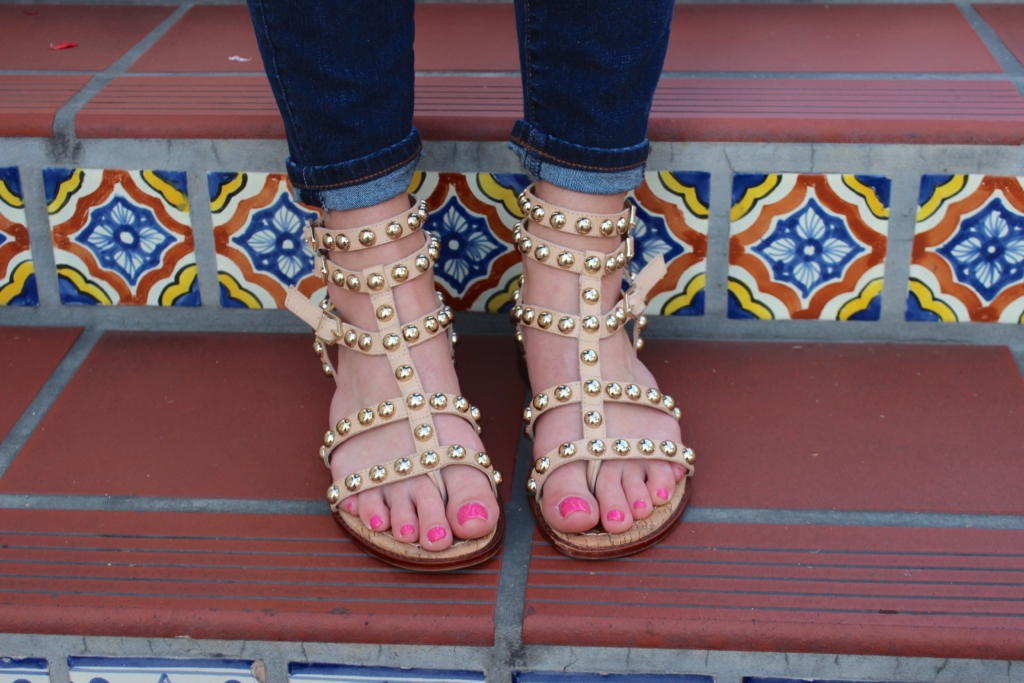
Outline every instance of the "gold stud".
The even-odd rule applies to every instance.
[[[522,318],[524,312],[524,308],[520,305],[515,305],[510,311],[510,319],[514,324],[520,322]]]
[[[619,326],[619,322],[614,315],[609,315],[606,319],[605,324],[607,328],[611,332],[615,332]]]
[[[481,467],[488,468],[491,466],[491,460],[487,453],[478,453],[476,456],[476,461]]]
[[[532,241],[527,237],[522,237],[517,245],[522,254],[528,254],[532,247]]]
[[[687,464],[694,465],[696,457],[694,452],[691,448],[687,447],[683,450],[682,457]]]
[[[402,235],[403,231],[403,227],[397,222],[392,222],[386,227],[386,232],[387,236],[391,239],[397,239]]]
[[[547,312],[539,314],[537,321],[538,326],[543,329],[547,329],[551,324],[553,320],[552,314]]]
[[[382,274],[377,273],[373,273],[367,277],[367,286],[372,290],[376,291],[381,289],[385,283],[385,280]]]
[[[603,441],[599,439],[593,439],[588,444],[588,450],[591,454],[599,456],[603,454],[605,450],[605,445]]]
[[[623,234],[627,231],[628,225],[627,221],[624,217],[620,217],[616,222],[616,228],[619,234]]]
[[[330,250],[334,248],[335,241],[333,236],[329,234],[324,234],[322,240],[323,245],[325,249]]]
[[[640,388],[634,384],[630,384],[625,387],[625,392],[628,398],[635,400],[639,399],[641,392]]]
[[[602,235],[609,236],[614,234],[615,228],[613,223],[610,219],[606,219],[601,223],[600,228]]]
[[[352,492],[358,491],[362,484],[362,480],[360,475],[356,474],[350,474],[345,480],[344,484],[349,491]]]
[[[425,255],[421,254],[416,258],[415,263],[416,267],[422,272],[424,272],[430,268],[430,262],[429,258]]]
[[[533,406],[538,410],[542,410],[546,408],[549,404],[549,400],[547,395],[543,393],[536,395],[533,400]]]
[[[621,252],[616,255],[616,263],[619,268],[623,267],[627,264],[627,260],[626,256],[624,252]]]
[[[543,244],[539,244],[534,251],[534,255],[535,259],[542,262],[546,260],[550,254],[550,250],[548,246]]]
[[[338,503],[341,497],[341,492],[339,488],[335,485],[331,485],[327,491],[327,500],[329,504],[334,505]]]
[[[550,224],[552,228],[559,230],[563,228],[565,224],[566,220],[565,215],[559,212],[551,214],[550,220]]]
[[[420,218],[421,224],[426,222],[429,217],[429,212],[427,211],[425,201],[418,207],[416,214]]]
[[[439,323],[442,328],[446,328],[451,322],[451,318],[448,312],[442,310],[438,313],[437,318]]]
[[[617,268],[617,264],[614,256],[610,256],[606,261],[605,265],[605,269],[608,274],[613,273]]]
[[[403,382],[406,381],[412,377],[414,373],[412,367],[408,365],[404,365],[396,369],[395,373],[396,379]]]
[[[662,404],[667,410],[672,411],[675,407],[675,400],[670,396],[666,394],[662,398]]]
[[[600,426],[603,420],[603,419],[600,413],[596,411],[589,411],[584,417],[584,421],[588,427],[595,428]]]
[[[353,330],[350,329],[345,332],[343,339],[344,343],[349,347],[355,346],[357,339],[357,333]]]
[[[531,207],[531,203],[524,190],[518,197],[518,202],[520,207],[524,213],[528,212]]]
[[[323,374],[330,377],[333,373],[330,365],[328,362],[324,362],[321,367]]]
[[[580,357],[583,363],[587,365],[595,365],[598,361],[598,356],[597,352],[592,349],[587,349],[580,354]]]
[[[601,259],[595,256],[592,256],[585,259],[584,264],[586,270],[591,273],[597,273],[601,268]]]
[[[542,206],[538,205],[532,207],[530,214],[531,219],[536,222],[540,222],[545,216],[545,212]]]
[[[613,442],[612,448],[614,452],[619,455],[627,455],[630,450],[630,446],[629,442],[623,439],[619,439]]]
[[[605,390],[608,396],[613,399],[619,399],[622,395],[622,389],[620,385],[616,382],[612,382],[607,384]]]
[[[576,220],[576,229],[578,233],[583,234],[588,234],[592,228],[592,224],[589,218],[584,217]]]
[[[371,347],[373,342],[372,337],[368,334],[364,334],[359,337],[358,344],[359,348],[364,351],[368,351]]]
[[[427,254],[431,259],[435,261],[439,258],[440,252],[440,248],[439,243],[431,242],[428,248]]]
[[[439,328],[439,323],[437,319],[433,316],[428,316],[423,323],[426,330],[431,333],[435,333]]]
[[[575,320],[572,318],[567,316],[561,318],[558,323],[558,329],[564,334],[568,334],[572,332],[575,327]]]
[[[681,411],[679,407],[678,406],[672,409],[674,417],[678,420],[682,419],[681,418]]]
[[[334,284],[340,287],[345,285],[345,277],[343,272],[339,270],[334,270],[331,275],[331,279]]]
[[[400,340],[397,334],[389,334],[384,337],[383,344],[387,350],[393,350],[400,345]]]
[[[384,419],[388,419],[392,417],[395,412],[395,408],[392,402],[386,401],[379,404],[377,412]]]
[[[637,328],[642,331],[648,326],[648,320],[646,315],[640,315],[636,322]]]
[[[568,268],[572,267],[575,261],[574,255],[572,253],[563,251],[558,256],[557,261],[558,265],[564,268]]]
[[[555,398],[560,402],[565,402],[569,400],[572,396],[572,392],[570,387],[566,385],[560,385],[555,389],[554,394]]]
[[[639,351],[643,349],[645,343],[643,339],[638,337],[637,337],[635,341],[635,347],[636,351]]]
[[[503,478],[500,472],[496,470],[493,470],[492,475],[494,482],[496,486],[501,486],[503,482]]]
[[[661,399],[661,395],[659,391],[654,388],[649,388],[646,395],[648,399],[651,403],[657,404]]]
[[[428,424],[420,424],[414,430],[414,435],[417,440],[422,441],[427,441],[433,436],[433,428]]]
[[[534,309],[530,308],[524,308],[522,315],[522,321],[528,325],[533,323],[535,319],[536,315]]]
[[[599,294],[597,290],[593,288],[588,288],[582,293],[582,297],[585,302],[592,304],[599,302]]]
[[[671,441],[666,440],[661,443],[660,446],[661,451],[668,457],[674,457],[677,452],[677,447],[675,443]]]
[[[315,355],[319,356],[323,354],[324,350],[323,344],[317,339],[314,343],[313,348]]]
[[[460,445],[456,444],[449,447],[447,451],[447,455],[449,459],[456,460],[460,460],[464,458],[466,454],[465,448]]]
[[[423,395],[417,392],[406,397],[406,403],[408,408],[412,410],[418,410],[422,408],[425,403]]]
[[[338,250],[345,251],[349,250],[350,246],[350,241],[348,237],[344,235],[340,235],[335,238],[335,245]]]
[[[645,438],[640,440],[637,445],[638,450],[643,454],[646,455],[652,454],[655,448],[654,443],[650,440]]]
[[[362,230],[359,234],[358,238],[361,244],[365,247],[371,246],[375,243],[376,239],[376,234],[371,230]]]
[[[349,289],[353,291],[358,291],[361,285],[359,278],[355,275],[349,275],[347,279],[346,283]]]
[[[526,483],[526,487],[529,493],[535,494],[538,488],[537,484],[535,479],[531,477]]]
[[[419,337],[419,332],[418,328],[414,325],[410,325],[405,327],[403,331],[403,336],[406,341],[411,342],[416,341]]]
[[[465,398],[461,396],[457,396],[455,399],[453,404],[456,410],[460,412],[465,413],[469,410],[469,402]]]
[[[335,442],[335,437],[333,431],[327,431],[324,436],[323,443],[324,441],[325,446],[330,446]]]
[[[481,418],[481,411],[475,406],[470,407],[470,415],[474,421],[479,421]]]
[[[412,212],[407,218],[407,223],[410,228],[414,230],[420,227],[422,222],[418,214]]]
[[[379,465],[370,469],[369,476],[370,480],[375,483],[380,483],[386,480],[387,476],[387,469]]]
[[[546,457],[542,457],[536,461],[534,466],[537,473],[542,474],[546,473],[550,468],[550,460]]]
[[[412,467],[412,462],[407,458],[401,458],[394,463],[394,468],[397,474],[402,476],[407,475],[411,471]]]
[[[394,311],[392,307],[387,305],[382,305],[377,308],[376,312],[376,316],[378,320],[383,322],[390,320],[393,316]]]
[[[403,282],[407,279],[409,275],[409,271],[406,265],[400,264],[394,267],[392,271],[392,277],[395,281],[399,282]]]
[[[621,325],[623,323],[626,321],[626,315],[625,310],[621,307],[617,307],[614,311],[614,315]]]
[[[443,409],[447,406],[448,400],[445,394],[441,393],[435,393],[430,400],[430,405],[434,408],[439,410]]]
[[[344,436],[348,435],[351,430],[351,423],[348,419],[342,418],[344,419],[339,420],[336,426],[336,430],[340,436]]]
[[[528,424],[532,420],[533,416],[532,406],[528,406],[524,409],[523,416],[523,421]]]
[[[588,395],[595,396],[599,394],[601,390],[601,385],[599,381],[592,379],[587,381],[584,385],[584,390]]]
[[[576,453],[576,446],[571,442],[565,442],[559,447],[558,452],[560,457],[565,458],[569,458],[573,457]]]
[[[429,469],[437,465],[439,461],[438,455],[433,451],[427,451],[420,456],[420,462],[422,466]]]

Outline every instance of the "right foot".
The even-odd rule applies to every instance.
[[[440,470],[449,498],[446,506],[436,485],[425,474],[348,496],[339,507],[358,517],[369,528],[380,533],[389,530],[398,542],[418,543],[427,550],[438,551],[448,548],[456,538],[469,539],[482,537],[494,530],[499,514],[499,504],[484,473],[469,466],[455,465]],[[339,344],[338,385],[330,407],[330,424],[367,407],[402,396],[387,357],[365,355]],[[332,452],[331,469],[335,481],[344,479],[349,474],[417,452],[407,421],[402,420],[347,439]],[[442,334],[408,348],[427,397],[437,392],[461,395],[446,335]],[[329,253],[331,261],[350,270],[361,270],[374,265],[396,262],[424,246],[420,234],[408,238],[358,251]],[[439,306],[431,271],[394,289],[396,315],[403,321],[413,321]],[[343,321],[371,332],[378,329],[370,296],[328,284],[329,296]],[[372,207],[328,214],[325,225],[332,230],[349,229],[387,219],[409,208],[407,195],[403,195]],[[483,453],[483,443],[470,423],[452,415],[441,414],[432,416],[441,446],[457,444]]]

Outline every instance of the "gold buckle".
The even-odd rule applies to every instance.
[[[636,205],[634,201],[630,201],[630,209],[629,222],[628,226],[630,230],[636,225]]]
[[[635,254],[634,249],[634,239],[632,235],[627,235],[625,242],[626,246],[626,257],[627,261],[631,261]]]
[[[321,315],[316,332],[318,333],[324,325],[324,320],[327,319],[331,321],[334,325],[330,329],[333,339],[330,343],[342,336],[341,332],[342,322],[339,317],[332,314],[321,306]],[[320,338],[318,334],[314,335]]]

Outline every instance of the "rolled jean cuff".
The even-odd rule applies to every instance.
[[[293,186],[293,198],[300,203],[319,207],[325,210],[346,210],[371,206],[388,200],[406,191],[411,183],[416,166],[422,155],[422,145],[418,131],[414,127],[410,134],[400,142],[370,155],[353,160],[324,166],[312,166],[295,163],[290,157],[287,161],[287,170]]]
[[[543,180],[567,190],[592,194],[614,194],[633,190],[642,183],[650,145],[646,139],[638,145],[622,148],[597,148],[578,145],[544,134],[523,120],[517,120],[509,140],[509,146],[518,157],[529,173],[537,180]]]

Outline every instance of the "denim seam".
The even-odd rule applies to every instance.
[[[615,167],[605,167],[585,165],[566,161],[545,152],[534,147],[528,142],[514,139],[515,143],[539,156],[544,158],[559,165],[594,171],[617,171],[633,169],[642,166],[646,164],[646,159],[640,162],[630,165]],[[533,131],[530,132],[531,139],[533,135]]]
[[[422,151],[422,145],[420,145],[411,156],[406,159],[391,166],[369,175],[361,177],[357,179],[331,184],[306,184],[292,183],[304,189],[323,189],[340,188],[363,183],[388,174],[409,164],[415,161]]]
[[[272,67],[273,77],[282,95],[281,100],[284,107],[287,111],[287,117],[293,127],[297,130],[301,128],[297,120],[292,111],[291,105],[291,101],[285,89],[284,82],[280,77],[279,67],[277,63],[277,57],[278,47],[274,45],[269,26],[267,21],[263,3],[261,1],[258,5],[260,14],[260,18],[268,44],[272,47],[271,53],[272,61],[272,65],[267,65]],[[302,155],[305,156],[301,141],[301,135],[294,135],[294,141]],[[289,139],[289,143],[293,142]],[[272,69],[267,69],[268,72]]]

